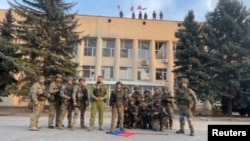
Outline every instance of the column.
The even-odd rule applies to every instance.
[[[82,76],[83,74],[82,68],[84,59],[83,60],[84,56],[84,39],[81,44],[82,45],[77,46],[77,47],[76,62],[80,64],[79,65],[77,69],[78,73],[79,71],[78,76]]]
[[[133,65],[132,71],[133,69],[133,75],[132,79],[133,81],[137,81],[137,76],[138,62],[138,40],[136,39],[134,40],[133,53],[133,62],[134,60]]]
[[[100,75],[101,75],[101,71],[102,57],[102,50],[103,42],[101,37],[98,37],[97,39],[97,43],[96,58],[96,63],[95,68],[96,66],[95,71],[95,80],[99,74]]]
[[[168,42],[168,47],[167,51],[168,59],[167,74],[168,84],[169,90],[170,90],[173,95],[175,93],[173,93],[174,91],[174,73],[172,72],[174,67],[174,57],[173,46],[173,42],[171,41]]]
[[[119,80],[119,77],[120,73],[119,75],[120,65],[120,52],[121,44],[121,40],[117,38],[116,40],[115,53],[115,58],[114,73],[114,80]]]
[[[149,63],[150,67],[149,66],[150,69],[150,81],[154,83],[155,81],[155,68],[156,70],[155,65],[155,41],[153,40],[151,41],[150,52],[151,53],[150,56],[151,56],[150,61],[150,65]]]

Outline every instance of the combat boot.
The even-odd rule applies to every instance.
[[[40,130],[36,127],[30,127],[29,130],[32,131],[38,131]]]
[[[194,132],[192,131],[191,130],[190,136],[194,136]]]
[[[181,129],[175,132],[178,134],[184,134],[185,133],[183,129]]]
[[[100,131],[104,131],[105,129],[104,130],[103,125],[99,125],[99,129]]]
[[[88,129],[88,131],[93,131],[94,129],[93,125],[92,127],[91,125]]]
[[[60,124],[58,127],[59,130],[63,130],[63,128]]]
[[[71,128],[72,131],[76,129],[76,126],[73,125]]]

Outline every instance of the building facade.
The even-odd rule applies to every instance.
[[[88,84],[94,84],[98,75],[104,76],[105,81],[103,82],[107,85],[110,92],[115,88],[116,81],[122,81],[122,83],[130,88],[132,93],[135,85],[141,86],[141,91],[148,89],[153,93],[155,87],[168,86],[172,92],[173,91],[174,81],[174,75],[172,72],[174,65],[174,54],[177,41],[175,37],[175,33],[180,27],[180,22],[175,21],[153,20],[134,19],[114,17],[91,16],[85,15],[77,15],[76,17],[79,21],[79,26],[77,29],[85,39],[77,48],[75,61],[79,63],[79,76],[82,76],[86,78]],[[5,9],[4,11],[0,11],[0,19],[4,18]]]

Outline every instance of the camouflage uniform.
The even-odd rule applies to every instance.
[[[143,101],[147,104],[148,104],[152,102],[152,97],[150,91],[151,90],[145,90],[144,92],[144,96]]]
[[[51,83],[49,87],[50,96],[49,101],[49,107],[48,124],[49,128],[54,128],[53,123],[55,118],[55,123],[56,125],[54,126],[58,126],[60,111],[60,106],[61,102],[60,95],[60,90],[62,86],[62,84],[55,81]],[[61,77],[61,75],[56,75],[59,77]]]
[[[112,112],[111,125],[111,131],[114,131],[115,129],[117,115],[118,113],[118,120],[119,126],[121,130],[124,130],[123,124],[124,112],[124,105],[126,100],[125,95],[126,95],[124,91],[123,92],[122,87],[119,91],[117,88],[114,92],[113,90],[110,97],[110,101],[109,103],[112,108]],[[122,84],[121,82],[117,82],[116,85],[116,86],[120,84],[121,86]]]
[[[127,109],[128,115],[128,119],[129,123],[127,123],[128,128],[137,128],[138,126],[139,121],[138,114],[139,114],[138,107],[139,106],[135,105],[135,101],[134,99],[130,99],[130,101]]]
[[[93,130],[94,122],[95,124],[95,119],[97,111],[98,111],[99,115],[99,130],[104,131],[103,124],[103,116],[105,105],[105,103],[109,95],[108,92],[107,87],[101,81],[99,84],[97,83],[92,86],[90,92],[91,107],[91,111],[90,126],[88,130],[91,131]]]
[[[46,87],[42,84],[38,83],[40,82],[35,82],[37,83],[34,83],[30,90],[30,93],[29,93],[33,107],[33,113],[30,119],[30,130],[33,131],[38,131],[39,129],[38,123],[38,119],[39,119],[44,109],[45,101],[46,101],[45,92]]]
[[[140,124],[140,128],[144,129],[151,128],[150,125],[150,113],[147,103],[143,102],[139,105],[139,116]]]
[[[67,112],[68,124],[68,128],[71,128],[72,124],[72,120],[73,104],[72,96],[73,92],[74,84],[67,84],[63,86],[60,91],[60,95],[61,97],[62,103],[60,107],[60,112],[58,125],[59,129],[62,129],[62,125],[64,120],[64,118]],[[67,79],[70,80],[72,79]]]
[[[87,87],[85,85],[79,84],[74,87],[73,96],[74,110],[74,115],[72,127],[72,129],[73,131],[76,127],[77,119],[80,111],[80,127],[82,128],[86,128],[84,119],[85,117],[85,113],[86,109],[89,105],[89,97]],[[84,78],[80,78],[79,81],[85,81],[85,79]]]
[[[131,99],[132,97],[135,101],[135,105],[137,106],[142,102],[143,98],[142,94],[139,92],[139,86],[135,86],[134,90],[135,90],[133,94],[131,95]]]
[[[180,123],[180,130],[176,132],[179,133],[184,133],[185,117],[186,116],[188,121],[189,127],[191,131],[191,136],[194,136],[194,128],[192,120],[192,115],[191,108],[195,109],[196,101],[197,101],[195,93],[192,89],[188,88],[181,87],[183,88],[179,88],[177,92],[176,99],[177,105],[179,109],[180,115],[179,113]],[[187,83],[188,85],[188,80],[183,78],[182,83]],[[194,103],[193,107],[191,106],[192,102],[194,102]]]
[[[174,98],[171,94],[170,92],[164,92],[169,90],[168,89],[166,86],[164,89],[163,87],[163,93],[161,97],[161,103],[164,108],[165,108],[169,118],[167,123],[169,123],[169,125],[166,125],[167,129],[169,128],[171,131],[173,124],[173,118],[172,120],[173,116],[174,100]]]
[[[153,105],[152,109],[150,109],[151,120],[150,124],[151,122],[151,128],[152,126],[153,130],[157,131],[157,130],[163,131],[164,124],[165,126],[167,121],[166,119],[168,116],[168,115],[164,107],[162,107],[160,100],[156,100],[154,101],[152,107]],[[158,130],[158,125],[159,125],[159,129]]]

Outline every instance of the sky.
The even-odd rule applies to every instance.
[[[152,19],[152,14],[154,10],[157,14],[158,19],[160,11],[162,11],[164,20],[179,21],[183,21],[189,10],[193,10],[194,12],[196,21],[203,22],[205,21],[205,15],[209,12],[213,11],[217,4],[218,0],[64,0],[67,2],[77,2],[77,3],[72,10],[72,12],[77,12],[78,14],[87,15],[104,16],[119,17],[119,11],[122,10],[124,14],[124,17],[131,18],[132,14],[131,7],[134,7],[134,11],[137,18],[138,16],[139,10],[137,9],[139,5],[146,10],[140,10],[144,13],[147,13],[149,19]],[[8,9],[9,7],[7,0],[0,0],[0,9]],[[250,8],[250,0],[241,0],[248,9]],[[21,0],[17,0],[18,2],[23,1]],[[8,1],[14,1],[10,0]]]

